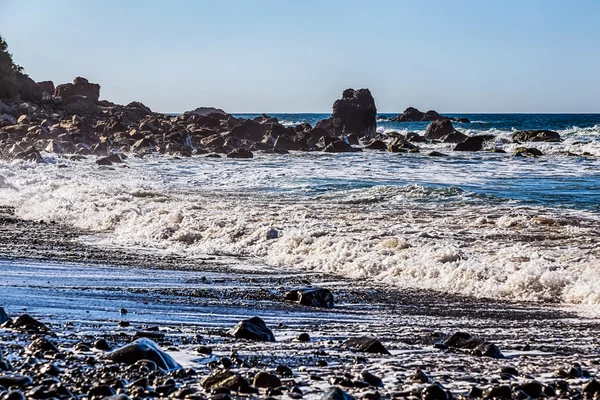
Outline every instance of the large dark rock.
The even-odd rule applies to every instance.
[[[202,116],[206,116],[213,113],[220,114],[226,114],[224,110],[218,108],[210,107],[200,107],[193,110],[185,112],[185,114],[194,114]]]
[[[9,318],[4,308],[0,307],[0,324],[2,324],[9,320]]]
[[[58,97],[62,97],[64,99],[74,96],[85,96],[97,103],[99,99],[100,89],[100,84],[89,83],[87,79],[80,77],[74,79],[73,83],[70,83],[58,85],[55,89],[54,95]]]
[[[441,115],[437,112],[433,110],[428,110],[428,111],[424,113],[422,120],[423,121],[435,121],[446,120],[450,120],[451,118],[444,116]]]
[[[261,371],[255,374],[253,381],[253,386],[263,388],[270,388],[277,387],[281,386],[281,382],[279,378],[275,375]]]
[[[417,122],[422,121],[425,114],[419,110],[413,107],[408,107],[403,113],[403,114],[392,118],[391,120],[393,121],[408,122]]]
[[[390,355],[389,351],[376,339],[364,336],[359,337],[351,338],[344,342],[344,346],[361,352],[376,353]]]
[[[483,149],[483,145],[486,141],[493,140],[495,137],[492,135],[480,135],[476,136],[472,136],[467,138],[464,142],[460,143],[455,146],[454,151],[480,151]]]
[[[52,96],[55,92],[55,86],[53,82],[51,81],[44,81],[40,82],[36,82],[42,94],[45,92]]]
[[[438,140],[456,131],[451,121],[447,120],[440,120],[431,122],[427,127],[424,136],[425,138],[430,139]]]
[[[32,317],[27,314],[24,314],[13,320],[8,320],[2,325],[4,328],[8,328],[18,330],[23,332],[32,333],[50,333],[51,331],[48,327],[39,321]]]
[[[547,130],[526,130],[522,131],[518,131],[513,134],[512,137],[513,140],[519,142],[560,142],[561,138],[558,132]]]
[[[345,392],[345,391],[338,387],[333,387],[328,391],[326,392],[322,398],[322,400],[355,400],[355,397]]]
[[[468,136],[458,131],[455,131],[441,138],[441,141],[445,143],[461,143],[467,140]]]
[[[201,384],[204,389],[209,391],[213,389],[220,388],[228,388],[235,391],[246,392],[251,387],[247,380],[237,373],[230,370],[222,370],[214,373],[203,380]]]
[[[258,142],[262,141],[267,132],[269,127],[263,124],[250,120],[245,120],[240,124],[236,126],[231,130],[227,136],[233,137],[239,139],[244,139],[249,140],[254,142]]]
[[[294,140],[286,136],[281,135],[276,138],[274,145],[274,149],[285,150],[303,150],[306,146],[302,142]]]
[[[474,354],[499,359],[505,358],[500,350],[496,345],[481,339],[475,337],[465,332],[456,332],[445,341],[444,345],[451,348],[472,350]]]
[[[114,362],[131,365],[141,360],[152,360],[161,370],[169,371],[181,369],[181,366],[170,356],[159,348],[157,344],[150,340],[145,338],[142,338],[124,346],[106,355],[106,357]]]
[[[42,92],[36,82],[34,81],[26,75],[18,74],[17,78],[17,82],[20,101],[26,101],[37,102],[42,100]]]
[[[336,153],[343,152],[355,152],[360,150],[353,147],[345,141],[341,139],[330,138],[334,140],[329,141],[323,149],[324,152]]]
[[[82,114],[97,114],[101,112],[101,111],[97,104],[90,98],[85,96],[79,95],[73,95],[66,98],[64,98],[61,104],[66,112],[79,115]]]
[[[250,151],[246,149],[242,148],[236,148],[227,154],[227,158],[244,159],[249,159],[253,158],[253,153]]]
[[[7,388],[14,386],[22,388],[30,385],[34,382],[31,377],[20,375],[0,375],[0,386]]]
[[[360,137],[374,137],[376,134],[376,121],[377,111],[373,97],[368,89],[361,89],[357,90],[351,89],[346,89],[343,93],[342,98],[334,101],[332,116],[329,120],[331,130],[336,136],[354,134]],[[318,126],[325,127],[328,122],[323,122]]]
[[[265,322],[260,317],[252,317],[252,318],[241,321],[227,333],[230,335],[237,338],[259,341],[275,342],[275,338],[271,330],[267,327]]]
[[[316,307],[330,308],[334,308],[334,297],[330,290],[325,288],[304,288],[300,289],[294,289],[285,294],[285,300],[297,302],[304,305]]]

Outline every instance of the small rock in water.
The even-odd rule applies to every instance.
[[[293,371],[288,367],[284,365],[279,365],[276,369],[276,373],[284,377],[293,377]]]
[[[364,336],[361,337],[351,338],[344,342],[344,346],[359,351],[363,352],[384,354],[389,355],[389,351],[376,339]]]
[[[422,391],[421,396],[422,400],[446,400],[451,398],[445,390],[438,384],[433,384],[428,386]]]
[[[428,383],[429,381],[429,377],[425,374],[424,370],[423,372],[420,368],[418,368],[414,371],[413,378],[412,376],[413,381],[421,383]]]
[[[102,339],[98,339],[94,344],[94,348],[104,351],[109,351],[110,349],[110,347],[108,343],[105,339],[101,338]]]
[[[504,366],[506,367],[502,367],[499,372],[501,374],[508,374],[514,376],[519,376],[519,372],[518,371],[515,367],[511,366]]]
[[[361,378],[370,385],[372,386],[379,387],[383,386],[383,384],[382,379],[369,372],[369,371],[365,369],[365,370],[361,371]]]
[[[229,370],[220,371],[206,378],[202,382],[202,387],[206,390],[210,390],[223,387],[228,388],[235,391],[243,391],[249,388],[249,384],[248,381],[238,374]]]
[[[275,375],[264,372],[258,372],[254,377],[253,386],[257,387],[266,388],[272,388],[281,386],[281,382],[279,378]]]
[[[307,333],[302,333],[298,335],[298,336],[295,340],[295,341],[302,342],[310,342],[310,335]]]
[[[347,393],[340,388],[338,387],[333,387],[327,392],[326,392],[322,398],[322,400],[355,400],[355,397]]]
[[[465,332],[456,332],[443,343],[450,348],[463,349],[470,349],[477,355],[500,359],[504,358],[504,356],[500,350],[496,345],[473,336]]]
[[[14,320],[7,320],[3,327],[10,328],[24,332],[31,333],[50,333],[50,329],[45,325],[27,314],[23,314]]]
[[[237,338],[259,341],[275,342],[275,338],[272,332],[261,318],[257,317],[254,317],[240,322],[227,333],[230,335]]]
[[[267,232],[266,237],[268,240],[275,239],[279,237],[279,233],[276,229],[272,228],[270,228]]]
[[[9,318],[4,308],[0,307],[0,324],[2,324],[9,320]]]
[[[139,339],[112,352],[107,354],[106,357],[114,362],[131,365],[141,360],[152,360],[160,369],[167,371],[181,369],[181,366],[173,360],[173,358],[164,352],[152,341],[144,338],[145,339]]]
[[[32,353],[40,352],[49,353],[59,353],[58,349],[54,343],[43,337],[37,339],[27,346],[27,350]]]
[[[329,289],[321,288],[304,288],[300,289],[294,289],[285,294],[285,300],[290,301],[294,301],[304,305],[316,307],[330,308],[334,308],[334,299],[333,295]]]
[[[487,399],[504,400],[502,399],[510,400],[512,397],[511,388],[508,386],[498,386],[494,387],[487,388],[483,393],[483,398]]]
[[[212,355],[213,350],[211,347],[205,346],[199,346],[196,350],[197,353],[205,355]]]
[[[129,321],[119,321],[118,326],[124,328],[130,327],[130,325],[131,325]]]
[[[121,308],[120,310],[120,314],[123,315],[128,313],[128,310],[124,308]]]

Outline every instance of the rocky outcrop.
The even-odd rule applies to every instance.
[[[42,98],[42,92],[36,82],[34,81],[26,75],[18,74],[17,79],[18,91],[20,100],[22,101],[39,102]]]
[[[512,139],[517,142],[559,142],[562,140],[559,133],[554,131],[546,130],[526,130],[522,131],[517,131],[512,135]]]
[[[75,95],[65,98],[61,103],[65,111],[72,114],[95,114],[100,113],[100,109],[94,101],[90,98],[86,96]]]
[[[432,140],[439,140],[446,136],[456,132],[455,128],[450,120],[437,120],[439,121],[434,121],[427,126],[425,134],[424,133],[425,138]]]
[[[463,117],[458,119],[453,117],[443,116],[434,110],[430,110],[426,112],[422,112],[414,107],[408,107],[402,114],[391,118],[390,121],[403,122],[418,122],[437,121],[446,120],[455,121],[463,123],[471,123],[468,119]]]
[[[51,81],[43,81],[41,82],[37,82],[37,84],[42,94],[47,93],[52,96],[54,95],[55,91],[55,86],[53,82]]]
[[[90,83],[86,78],[78,77],[74,79],[73,83],[62,84],[57,86],[54,93],[55,97],[60,97],[64,99],[74,96],[85,96],[89,98],[95,102],[99,102],[100,88],[99,84]]]
[[[346,89],[343,93],[342,98],[335,101],[333,105],[332,117],[327,120],[321,121],[316,126],[326,129],[336,136],[355,134],[359,137],[366,137],[370,138],[376,136],[376,123],[377,111],[374,99],[368,89],[361,89],[357,90],[351,89]]]
[[[487,141],[493,140],[495,137],[492,135],[478,135],[474,136],[468,137],[465,141],[460,143],[455,146],[454,151],[481,151],[483,148],[483,144]]]
[[[224,110],[218,108],[210,107],[200,107],[193,110],[185,112],[185,114],[193,114],[203,116],[209,115],[214,113],[219,114],[226,114]]]
[[[247,319],[240,322],[227,333],[236,338],[258,341],[274,342],[275,338],[272,332],[261,318],[257,317],[252,317],[254,318]]]
[[[149,360],[155,363],[157,367],[165,371],[169,371],[181,369],[181,367],[173,358],[163,351],[152,341],[146,338],[142,338],[124,346],[106,355],[107,358],[116,363],[121,363],[131,365],[141,360]]]

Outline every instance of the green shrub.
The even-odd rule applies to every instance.
[[[23,75],[22,68],[14,63],[12,59],[12,55],[8,52],[8,45],[4,39],[0,35],[0,98],[13,98],[18,95],[19,89],[17,79],[19,75]]]

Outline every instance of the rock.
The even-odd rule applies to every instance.
[[[414,145],[407,141],[402,137],[397,137],[388,145],[387,150],[390,152],[407,152],[414,149],[419,149]]]
[[[146,338],[142,338],[124,346],[106,355],[106,357],[114,362],[131,365],[141,360],[152,360],[161,370],[169,371],[181,369],[181,366],[173,360],[173,358],[164,352],[152,341]]]
[[[456,332],[443,343],[450,348],[461,349],[467,349],[472,350],[474,354],[498,359],[504,358],[504,356],[500,350],[496,345],[473,336],[465,332]]]
[[[323,152],[337,153],[342,152],[355,152],[358,150],[354,148],[350,145],[350,144],[341,139],[334,139],[324,147]]]
[[[331,129],[336,136],[355,134],[359,137],[376,137],[376,121],[377,111],[373,97],[368,89],[361,89],[357,90],[351,89],[346,89],[343,93],[342,98],[335,101],[333,105],[332,117],[327,121],[320,124],[322,126],[330,125]]]
[[[427,127],[425,134],[425,138],[430,139],[435,139],[437,140],[443,138],[443,137],[453,133],[456,131],[452,124],[451,120],[439,120],[431,122]]]
[[[455,146],[454,151],[481,151],[483,148],[483,143],[490,140],[494,139],[494,136],[490,135],[480,135],[476,136],[472,136],[467,138],[464,142],[460,143]]]
[[[42,94],[47,93],[52,96],[54,95],[55,91],[55,86],[53,82],[51,81],[43,81],[41,82],[37,82],[37,84]]]
[[[205,390],[211,390],[217,388],[228,388],[234,391],[244,391],[250,387],[248,381],[238,374],[229,370],[225,370],[223,371],[219,371],[204,379],[201,384]]]
[[[513,140],[519,142],[559,142],[562,140],[558,132],[547,130],[525,130],[523,131],[518,131],[513,134],[512,137]]]
[[[437,112],[433,110],[428,110],[423,116],[422,121],[435,121],[450,120],[451,118],[443,116],[442,116]]]
[[[398,116],[391,119],[392,121],[409,122],[417,122],[422,121],[425,114],[417,109],[413,107],[408,107],[403,113],[403,114]]]
[[[98,398],[103,399],[107,397],[116,395],[116,394],[115,390],[111,387],[107,385],[100,385],[96,384],[96,385],[89,389],[88,396],[90,398]]]
[[[432,384],[423,389],[421,396],[421,400],[446,400],[451,398],[445,390],[438,384]]]
[[[373,386],[378,387],[382,387],[383,383],[382,379],[374,375],[367,370],[365,369],[363,370],[362,370],[360,375],[362,379],[370,385]]]
[[[229,137],[233,137],[237,139],[244,139],[249,140],[254,142],[258,142],[262,141],[267,132],[269,128],[268,126],[251,120],[244,120],[242,123],[234,127],[226,136]]]
[[[237,148],[227,154],[227,158],[244,159],[249,159],[253,158],[253,153],[250,151],[246,149],[242,148]]]
[[[284,365],[278,365],[276,369],[276,373],[284,377],[293,377],[293,371],[288,367]]]
[[[20,375],[0,375],[0,386],[5,386],[3,387],[9,388],[15,386],[21,388],[31,385],[33,381],[31,377]]]
[[[114,153],[110,155],[109,156],[100,158],[95,161],[99,165],[108,166],[110,165],[123,163],[123,160],[119,154],[115,153]]]
[[[35,340],[30,344],[26,347],[29,352],[33,354],[37,352],[50,353],[59,353],[59,351],[55,344],[44,337]]]
[[[63,84],[56,86],[54,94],[56,97],[60,97],[64,99],[74,96],[84,96],[90,98],[95,104],[99,99],[100,89],[100,85],[91,83],[85,78],[78,77],[74,79],[72,85],[71,83]]]
[[[102,351],[109,351],[110,349],[110,347],[108,343],[105,339],[101,338],[94,342],[94,348],[95,348]]]
[[[334,308],[334,299],[333,295],[329,289],[321,288],[311,288],[295,289],[288,292],[284,298],[288,301],[294,301],[304,305],[316,307],[330,308]]]
[[[254,377],[253,386],[260,388],[270,388],[277,387],[281,386],[281,382],[279,378],[275,375],[264,372],[258,372]]]
[[[448,155],[437,151],[433,151],[429,153],[428,156],[433,157],[447,157]]]
[[[408,132],[406,135],[406,139],[411,142],[418,143],[425,143],[429,141],[424,137],[414,132]]]
[[[223,110],[218,108],[210,107],[200,107],[193,110],[185,112],[184,114],[193,114],[202,116],[206,116],[214,113],[219,114],[225,114],[227,113]]]
[[[376,353],[388,355],[390,354],[388,350],[377,340],[373,338],[362,336],[348,339],[344,342],[344,346],[361,352]]]
[[[600,384],[597,380],[593,379],[584,384],[581,391],[590,397],[593,397],[596,393],[600,392]]]
[[[530,381],[532,382],[527,382],[517,386],[514,390],[519,390],[523,392],[531,398],[539,398],[544,397],[544,389],[543,385],[539,382],[535,381]],[[585,393],[585,384],[583,390]]]
[[[338,387],[333,387],[328,391],[326,392],[322,398],[322,400],[355,400],[355,397],[347,393],[340,388]]]
[[[97,105],[91,98],[84,96],[77,95],[73,95],[66,98],[61,102],[64,110],[69,113],[76,114],[97,114],[101,112],[100,108]]]
[[[515,156],[523,156],[532,157],[543,156],[543,152],[536,148],[530,148],[520,147],[516,149],[515,150],[513,154]]]
[[[454,121],[461,123],[471,123],[471,122],[468,118],[464,117],[459,117],[461,118],[458,118]]]
[[[456,131],[453,132],[441,138],[442,143],[461,143],[467,140],[468,136],[460,132]]]
[[[2,307],[0,307],[0,324],[2,324],[9,320],[9,318],[4,308]]]
[[[387,145],[383,141],[375,139],[374,139],[368,143],[365,147],[367,149],[384,151],[387,150]]]
[[[18,390],[15,390],[8,392],[7,396],[6,394],[5,400],[26,400],[26,398],[24,394],[20,391]]]
[[[503,400],[501,399],[509,400],[512,398],[511,389],[508,385],[501,386],[491,387],[487,389],[483,392],[483,398],[486,399]]]
[[[296,339],[295,340],[295,341],[300,342],[310,342],[310,336],[309,334],[304,332],[305,333],[300,333]]]
[[[519,376],[519,372],[518,371],[515,367],[511,366],[504,366],[506,367],[502,367],[499,372],[501,374],[508,374],[514,376]]]
[[[45,325],[27,314],[23,314],[14,320],[9,320],[3,324],[3,327],[17,330],[29,333],[50,333],[50,329]]]
[[[299,141],[295,141],[283,135],[276,138],[274,145],[274,149],[289,150],[287,151],[294,150],[303,150],[306,146],[302,143]]]
[[[17,75],[17,82],[19,93],[19,97],[21,101],[34,102],[38,102],[42,100],[42,92],[36,82],[34,81],[26,75],[19,73]]]
[[[272,332],[261,318],[257,317],[252,317],[252,318],[241,321],[227,333],[234,337],[244,339],[259,341],[275,342],[275,338]]]
[[[417,368],[414,372],[412,378],[413,381],[420,383],[428,383],[430,380],[426,373],[424,371],[419,368]]]

